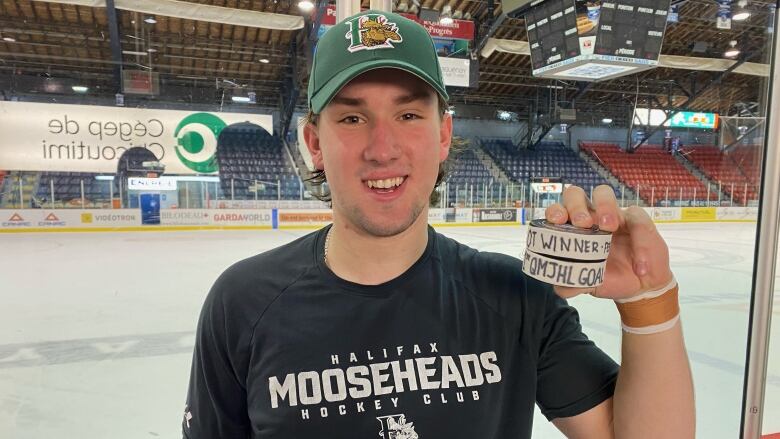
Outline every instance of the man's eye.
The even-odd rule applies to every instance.
[[[355,124],[360,122],[360,118],[357,116],[347,116],[341,120],[341,122],[349,124]]]
[[[404,120],[413,120],[420,119],[420,116],[416,114],[412,113],[407,113],[402,116],[403,121]]]

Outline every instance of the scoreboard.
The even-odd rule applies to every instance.
[[[586,81],[597,81],[633,73],[655,67],[659,58],[671,0],[548,0],[525,3],[521,1],[504,3],[510,16],[521,16],[525,18],[531,55],[532,71],[535,76],[557,79],[570,79]]]

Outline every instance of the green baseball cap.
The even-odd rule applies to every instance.
[[[445,101],[449,99],[445,86],[435,47],[431,38],[424,27],[414,21],[393,13],[374,10],[368,10],[347,18],[333,26],[322,36],[317,45],[308,86],[308,103],[311,111],[317,115],[347,83],[364,72],[380,68],[397,68],[418,76],[432,87]]]

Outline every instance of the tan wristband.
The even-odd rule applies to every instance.
[[[670,329],[678,321],[680,311],[678,297],[678,286],[675,280],[673,286],[655,297],[624,301],[615,301],[623,324],[623,329],[627,332],[639,334],[648,334],[660,332]]]

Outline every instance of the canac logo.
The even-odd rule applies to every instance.
[[[56,213],[51,212],[45,217],[43,221],[38,221],[38,226],[65,226],[66,224],[65,222],[60,220],[55,214]]]
[[[175,149],[176,155],[183,164],[189,168],[200,173],[215,173],[218,169],[218,164],[216,159],[217,141],[221,132],[226,126],[225,122],[215,115],[208,113],[195,113],[184,118],[177,126],[174,132],[177,142]]]
[[[19,213],[14,212],[8,220],[3,222],[2,225],[4,227],[30,227],[31,223],[29,221],[25,221],[23,217]]]
[[[351,29],[345,34],[345,38],[350,41],[350,46],[346,49],[351,52],[361,51],[359,50],[390,49],[394,48],[393,43],[401,43],[403,39],[399,32],[396,24],[388,21],[384,15],[376,14],[367,14],[355,18],[347,23]]]

